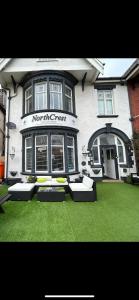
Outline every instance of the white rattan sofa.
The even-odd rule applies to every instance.
[[[91,201],[95,201],[97,200],[96,187],[96,182],[92,179],[84,175],[82,183],[69,183],[69,188],[71,196],[74,201],[86,201],[84,202]]]
[[[25,200],[23,201],[31,200],[34,194],[34,191],[35,183],[17,183],[12,186],[8,188],[8,194],[10,194],[11,195],[10,200]]]

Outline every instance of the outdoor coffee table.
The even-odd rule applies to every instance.
[[[37,193],[37,199],[40,201],[53,202],[57,202],[61,201],[60,202],[64,201],[65,197],[65,189],[62,187],[39,187]]]

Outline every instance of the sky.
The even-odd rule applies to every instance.
[[[107,59],[109,58],[99,58],[100,61],[104,63],[105,63],[104,69],[104,73],[102,76],[100,73],[99,77],[115,77],[122,76],[131,65],[136,59],[137,58],[129,58],[123,59],[125,58],[119,59],[116,58],[112,59],[114,58]]]

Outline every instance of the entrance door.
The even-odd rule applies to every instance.
[[[118,171],[117,156],[116,151],[116,147],[117,146],[114,145],[100,146],[101,161],[103,168],[103,176],[105,176],[114,179],[118,179],[119,177]]]

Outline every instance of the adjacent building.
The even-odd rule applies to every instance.
[[[7,93],[6,124],[6,138],[5,153],[6,159],[5,178],[11,177],[12,173],[17,178],[24,180],[27,175],[43,175],[62,176],[67,175],[74,179],[81,174],[88,174],[97,180],[101,180],[105,177],[117,179],[122,179],[132,172],[136,172],[136,167],[133,147],[132,142],[132,128],[127,85],[126,81],[121,78],[98,78],[99,74],[103,74],[104,66],[98,59],[36,59],[4,59],[0,64],[0,82]]]
[[[132,124],[133,132],[133,143],[134,147],[135,155],[137,170],[139,173],[139,59],[136,59],[135,61],[125,73],[123,76],[124,79],[126,79],[128,88],[129,101],[130,105],[131,118],[130,120]]]

